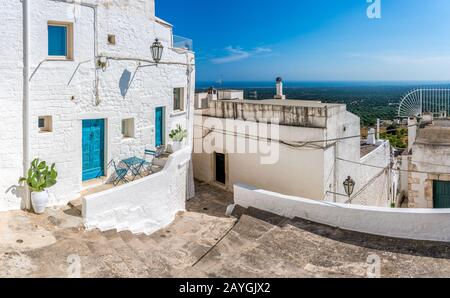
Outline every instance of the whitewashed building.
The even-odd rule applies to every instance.
[[[450,119],[446,118],[433,119],[432,114],[424,113],[421,118],[417,119],[414,117],[408,120],[409,149],[400,157],[401,183],[400,187],[408,204],[406,206],[410,208],[450,208]]]
[[[235,91],[221,92],[210,89],[208,93],[198,94],[194,126],[194,174],[196,179],[219,186],[232,192],[235,184],[244,184],[281,194],[313,199],[376,206],[389,206],[392,199],[392,180],[390,168],[391,147],[388,141],[377,140],[373,129],[368,141],[363,141],[360,137],[360,118],[347,111],[345,104],[332,104],[319,101],[292,100],[286,99],[283,93],[282,80],[277,78],[277,94],[274,99],[260,100],[244,100],[243,97],[236,99],[236,95],[243,94]],[[344,189],[343,182],[350,176],[356,182],[352,196],[348,197]]]
[[[65,204],[79,193],[85,181],[112,173],[107,168],[109,161],[135,156],[142,157],[145,149],[153,149],[157,146],[170,144],[169,133],[178,123],[191,134],[193,118],[193,97],[195,90],[194,54],[185,41],[179,48],[175,42],[171,25],[155,16],[154,0],[90,0],[74,1],[52,0],[9,0],[0,2],[1,33],[2,41],[0,48],[0,103],[2,132],[0,136],[0,210],[19,209],[24,201],[24,193],[17,183],[32,159],[37,157],[55,164],[59,173],[58,184],[50,190],[52,205]],[[162,59],[157,66],[153,61],[150,47],[158,38],[164,47]],[[191,141],[187,141],[187,147],[191,146]],[[172,169],[181,169],[172,165]]]

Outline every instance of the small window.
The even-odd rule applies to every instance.
[[[61,59],[73,59],[73,26],[71,23],[49,22],[48,25],[48,55],[50,58]]]
[[[130,118],[132,119],[123,119],[122,122],[122,132],[123,138],[134,138],[134,119]]]
[[[117,44],[116,43],[116,36],[114,35],[110,35],[112,34],[108,35],[108,44],[113,45]]]
[[[184,88],[174,88],[174,108],[173,106],[174,111],[184,111]]]
[[[40,116],[38,119],[38,125],[40,132],[44,132],[42,133],[48,132],[52,132],[52,117],[50,116]]]

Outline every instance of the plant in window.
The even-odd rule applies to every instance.
[[[19,180],[19,184],[26,183],[32,192],[31,195],[31,200],[33,208],[36,213],[40,214],[44,212],[47,206],[49,198],[48,194],[45,190],[53,186],[57,183],[57,177],[58,175],[56,169],[55,164],[53,164],[49,167],[45,161],[40,161],[38,158],[32,161],[26,177],[21,177]]]
[[[173,129],[170,134],[169,137],[173,140],[172,149],[173,152],[177,151],[181,149],[183,140],[186,138],[187,138],[188,134],[187,130],[182,128],[181,125],[177,125],[176,129]]]

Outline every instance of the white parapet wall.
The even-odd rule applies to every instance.
[[[319,201],[284,195],[237,183],[234,187],[234,200],[236,204],[246,208],[252,207],[290,218],[301,218],[314,222],[352,231],[384,236],[408,239],[450,242],[450,209],[401,209],[359,206]]]
[[[177,212],[185,210],[187,183],[189,165],[191,154],[191,148],[186,148],[171,155],[162,171],[158,173],[106,191],[90,195],[83,198],[83,216],[86,228],[91,229],[97,228],[103,231],[106,230],[116,229],[119,231],[128,230],[134,233],[143,233],[150,234],[166,226],[172,222]]]

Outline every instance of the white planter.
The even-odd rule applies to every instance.
[[[171,146],[172,150],[172,152],[176,152],[182,149],[182,142],[176,141],[175,140]]]
[[[47,191],[43,191],[41,192],[32,192],[31,195],[31,200],[34,212],[37,214],[40,214],[44,213],[49,201],[49,196]]]

